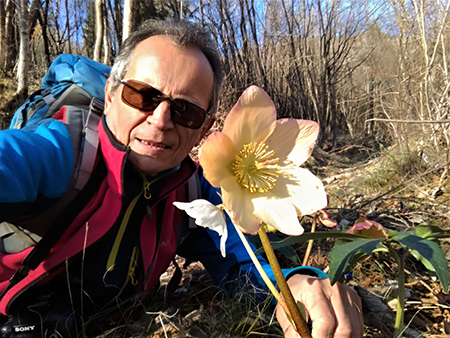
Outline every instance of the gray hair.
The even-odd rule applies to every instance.
[[[209,32],[198,24],[183,20],[155,20],[151,19],[146,21],[122,43],[121,47],[112,67],[110,76],[116,81],[110,90],[114,93],[119,84],[118,79],[122,80],[127,72],[133,56],[133,51],[138,44],[149,37],[160,35],[166,36],[179,46],[187,48],[197,48],[205,55],[210,64],[213,71],[214,78],[213,89],[208,110],[208,115],[214,115],[218,107],[219,93],[222,80],[222,68],[216,44]]]

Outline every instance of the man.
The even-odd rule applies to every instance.
[[[38,311],[47,328],[68,336],[80,327],[86,328],[88,336],[105,329],[105,318],[114,319],[143,298],[152,290],[176,253],[188,258],[202,261],[217,284],[231,290],[234,281],[245,273],[256,284],[259,278],[236,233],[230,226],[226,259],[220,255],[218,235],[203,228],[191,229],[182,242],[177,239],[184,230],[182,219],[185,215],[173,206],[173,201],[186,201],[186,186],[193,175],[198,175],[202,197],[216,204],[220,203],[216,191],[202,176],[188,156],[189,151],[203,138],[214,122],[221,79],[220,61],[209,34],[189,22],[168,22],[148,21],[124,43],[113,67],[105,89],[105,110],[99,129],[101,155],[88,186],[95,186],[93,193],[81,203],[81,211],[75,214],[67,230],[41,264],[5,293],[0,301],[0,313],[29,318]],[[67,189],[74,160],[72,141],[66,127],[59,121],[51,119],[30,130],[9,130],[0,132],[0,221],[14,222],[19,216],[37,214],[55,203]],[[327,279],[313,277],[322,274],[316,269],[304,268],[290,271],[289,282],[296,298],[304,303],[313,323],[313,337],[357,337],[363,335],[359,299],[352,291],[340,285],[331,287]],[[28,251],[0,255],[0,291],[7,287],[9,278],[19,266]],[[282,311],[278,311],[278,317],[287,337],[296,337]],[[64,121],[63,109],[54,118]],[[14,192],[12,196],[6,190]]]

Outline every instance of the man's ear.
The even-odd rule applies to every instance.
[[[202,128],[202,130],[200,134],[199,138],[197,141],[197,143],[201,143],[200,142],[204,137],[206,134],[212,127],[216,120],[215,116],[212,116],[206,120],[204,124],[201,128]]]
[[[104,110],[104,114],[107,115],[108,113],[108,108],[112,101],[114,96],[114,92],[113,94],[112,90],[114,83],[114,81],[110,78],[112,77],[108,77],[105,87],[105,95]]]

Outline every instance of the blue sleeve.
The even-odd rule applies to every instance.
[[[243,276],[253,284],[265,288],[265,284],[242,243],[239,236],[229,218],[227,216],[227,222],[228,238],[226,242],[226,258],[222,257],[220,253],[220,238],[217,232],[199,227],[190,234],[188,243],[184,245],[184,250],[181,254],[195,260],[200,260],[211,275],[217,285],[224,287],[229,291],[233,291],[230,282],[234,282]],[[202,198],[207,200],[217,206],[222,203],[219,193],[219,189],[212,187],[208,181],[201,175],[200,181],[202,194]],[[306,274],[321,277],[328,277],[325,273],[318,269],[310,267],[300,267],[292,269],[288,269],[282,270],[287,278],[295,273]],[[270,265],[260,255],[256,255],[269,278],[270,278],[275,285],[276,281]]]
[[[6,220],[11,217],[8,206],[15,204],[25,204],[32,203],[40,195],[49,198],[60,197],[67,189],[70,179],[74,163],[74,152],[71,137],[65,125],[60,121],[49,119],[39,125],[35,125],[28,129],[9,129],[0,131],[0,221]],[[18,208],[13,208],[15,212],[19,212]]]

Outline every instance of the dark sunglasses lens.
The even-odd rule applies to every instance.
[[[146,111],[152,111],[157,107],[160,102],[157,98],[162,94],[158,90],[144,83],[138,81],[132,80],[128,80],[124,86],[122,93],[122,98],[124,102],[135,108]]]
[[[128,80],[123,84],[124,86],[122,92],[122,100],[127,104],[135,108],[145,111],[152,111],[157,108],[161,101],[165,99],[170,101],[171,117],[174,122],[182,126],[192,129],[197,129],[201,127],[206,117],[206,113],[204,109],[194,104],[184,100],[176,99],[163,98],[161,92],[146,83],[135,80]]]
[[[172,101],[171,105],[172,119],[174,122],[188,128],[193,129],[197,129],[201,127],[204,121],[206,116],[206,112],[201,108],[189,102],[182,100],[176,100],[178,99]]]

